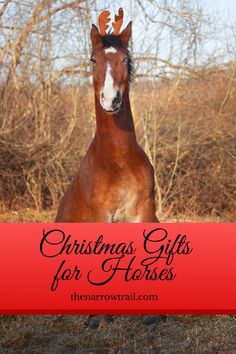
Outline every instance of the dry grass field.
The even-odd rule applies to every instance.
[[[146,326],[142,325],[140,316],[118,316],[115,321],[102,328],[96,330],[88,329],[84,324],[85,316],[0,316],[0,328],[1,332],[0,343],[0,353],[7,354],[65,354],[116,354],[173,354],[178,353],[189,354],[193,353],[204,354],[223,354],[221,353],[234,354],[236,351],[236,318],[231,316],[168,316],[167,320],[163,323],[152,326]]]

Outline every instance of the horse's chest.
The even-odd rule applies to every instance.
[[[134,180],[132,186],[129,184],[121,186],[117,186],[114,191],[113,196],[113,201],[111,217],[111,222],[140,222],[138,212],[138,205],[142,196],[142,191],[139,187]]]
[[[150,194],[152,188],[151,177],[149,169],[144,166],[127,166],[127,164],[112,164],[110,163],[98,168],[96,173],[91,174],[88,180],[90,183],[87,187],[87,203],[90,214],[95,213],[102,215],[107,222],[143,222],[142,218],[140,215],[140,208],[143,204]],[[87,183],[86,179],[83,180]]]

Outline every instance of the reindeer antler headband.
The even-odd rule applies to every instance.
[[[108,11],[103,11],[99,16],[99,22],[100,34],[103,36],[107,34],[106,32],[109,26],[110,18],[110,12]],[[119,35],[119,32],[121,28],[123,22],[124,12],[122,8],[120,8],[118,14],[119,15],[115,15],[115,22],[112,22],[113,31],[111,34],[115,35]]]

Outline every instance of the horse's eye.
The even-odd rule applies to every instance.
[[[125,57],[123,61],[123,62],[127,64],[129,62],[129,58],[127,57]]]
[[[91,58],[90,61],[94,64],[96,64],[96,60],[93,58]]]

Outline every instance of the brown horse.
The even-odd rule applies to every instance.
[[[100,15],[100,33],[96,26],[92,25],[91,33],[92,49],[91,61],[93,65],[93,79],[95,95],[96,126],[96,133],[82,162],[79,172],[69,187],[60,204],[56,218],[56,222],[158,222],[155,213],[154,172],[153,168],[147,156],[139,145],[137,144],[129,97],[129,84],[131,80],[132,70],[131,56],[128,50],[128,45],[131,35],[131,23],[118,35],[119,29],[122,23],[121,16],[116,16],[113,34],[106,34],[106,30],[109,12],[106,11]],[[88,325],[92,328],[97,328],[104,320],[109,321],[113,316],[102,316],[102,321],[99,316],[89,316]],[[163,316],[146,316],[143,320],[144,324],[155,323],[163,319]],[[119,14],[123,17],[123,10],[119,9]]]
[[[97,126],[96,133],[84,158],[78,173],[65,194],[60,204],[56,218],[56,222],[157,222],[155,211],[154,178],[154,170],[147,156],[137,142],[129,98],[129,85],[132,73],[132,64],[128,46],[131,35],[131,22],[119,35],[118,32],[121,25],[117,16],[118,21],[114,25],[114,34],[106,34],[106,25],[100,15],[100,32],[94,24],[91,30],[92,52],[91,60],[93,67],[93,80],[95,95],[96,122]],[[105,12],[105,17],[110,13]]]

